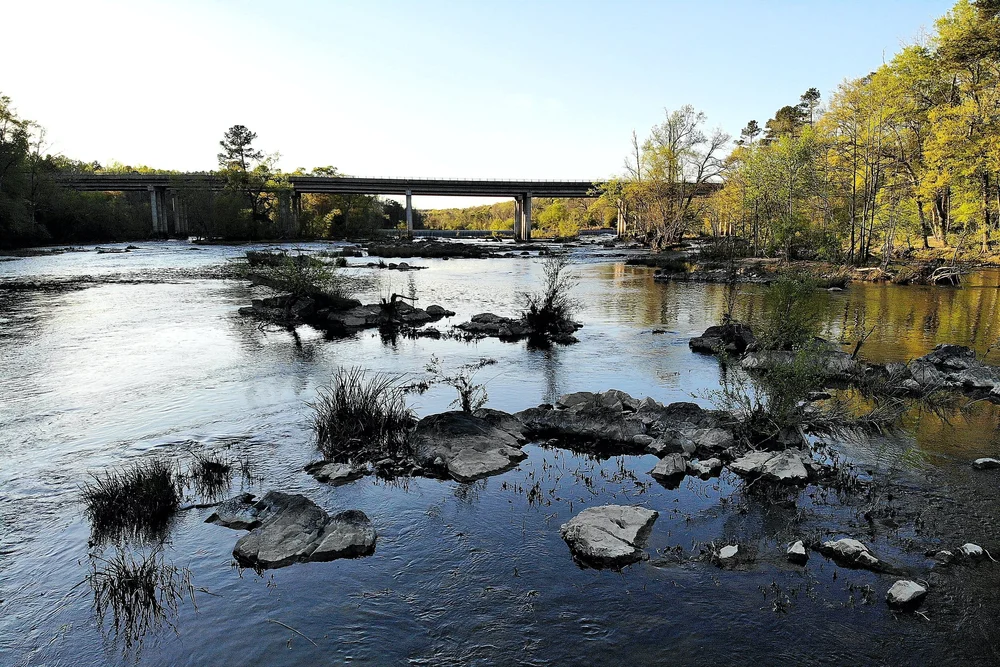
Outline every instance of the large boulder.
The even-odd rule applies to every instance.
[[[746,351],[757,339],[748,325],[737,323],[728,324],[709,327],[702,335],[689,340],[689,347],[696,352],[715,354],[722,352],[740,354]]]
[[[686,475],[687,469],[687,463],[683,456],[675,453],[666,455],[658,462],[649,474],[660,481],[669,485],[677,483]]]
[[[350,558],[368,555],[374,551],[377,536],[370,520],[366,514],[357,510],[348,510],[334,515],[325,526],[321,539],[309,557],[310,561],[323,561],[346,557]]]
[[[471,481],[507,470],[527,456],[520,448],[516,437],[476,416],[456,411],[427,416],[419,421],[410,439],[415,460],[423,467],[441,472],[460,482]]]
[[[573,554],[580,562],[597,567],[618,567],[648,558],[643,548],[654,523],[658,516],[657,511],[635,506],[609,505],[585,509],[562,526],[559,533],[569,546]]]
[[[765,479],[781,483],[794,484],[808,481],[809,475],[801,455],[791,450],[787,450],[774,456],[763,465],[761,471]]]
[[[631,413],[625,414],[620,407],[605,407],[598,405],[578,404],[569,409],[558,410],[541,407],[528,409],[514,415],[524,423],[526,432],[537,435],[587,441],[587,442],[620,443],[635,447],[635,436],[647,434],[645,425]]]

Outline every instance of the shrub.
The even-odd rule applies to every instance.
[[[812,342],[821,329],[822,295],[818,292],[816,281],[810,278],[798,276],[783,276],[767,286],[764,296],[762,317],[754,325],[759,345],[764,349],[777,349],[790,350],[800,348]]]
[[[156,539],[161,536],[179,505],[181,497],[178,479],[172,466],[160,459],[152,459],[132,464],[127,467],[108,471],[102,476],[93,475],[93,482],[84,485],[82,493],[95,538],[99,541],[123,538]]]
[[[521,294],[524,307],[522,318],[539,339],[549,340],[563,332],[564,326],[569,319],[575,304],[569,295],[576,282],[565,273],[570,262],[565,256],[554,256],[546,259],[544,265],[545,288],[542,292]]]
[[[378,372],[370,374],[360,368],[342,369],[337,371],[330,386],[320,390],[317,401],[312,406],[315,411],[313,425],[318,447],[328,459],[355,462],[372,461],[387,457],[397,458],[408,452],[407,434],[415,419],[405,400],[405,389],[401,384],[402,377]]]
[[[822,387],[823,374],[820,351],[810,346],[797,351],[792,363],[779,363],[765,371],[752,374],[738,366],[723,363],[721,389],[708,393],[708,397],[721,409],[728,411],[741,421],[736,431],[752,446],[776,437],[784,430],[807,424],[810,419],[804,408],[804,400],[810,392]]]

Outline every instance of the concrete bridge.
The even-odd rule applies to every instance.
[[[555,181],[459,179],[437,178],[409,178],[288,176],[289,188],[277,189],[280,215],[291,222],[290,227],[297,231],[302,194],[381,195],[405,195],[407,231],[413,232],[412,195],[445,196],[477,196],[515,199],[515,240],[530,240],[532,198],[536,196],[560,198],[595,197],[602,181]],[[183,189],[222,189],[227,181],[221,176],[208,173],[181,173],[177,174],[68,174],[59,176],[59,182],[66,187],[82,191],[120,192],[149,191],[154,233],[168,234],[168,208],[172,210],[175,234],[189,232],[184,202],[176,195]],[[625,231],[625,213],[623,207],[618,208],[618,234],[623,235]],[[717,188],[717,184],[702,184],[697,194],[701,195]]]

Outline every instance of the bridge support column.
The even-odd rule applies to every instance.
[[[522,241],[523,227],[523,210],[521,197],[515,197],[514,202],[514,216],[513,233],[515,242]]]
[[[620,240],[626,236],[626,221],[624,203],[621,199],[616,202],[617,216],[617,234]]]
[[[168,232],[165,187],[159,186],[149,186],[153,233],[154,236],[166,236]]]
[[[293,191],[292,200],[292,236],[298,238],[300,231],[300,220],[302,209],[301,193]]]
[[[149,187],[152,224],[152,232],[155,237],[159,231],[159,220],[157,208],[157,198],[156,189],[151,186]]]
[[[532,204],[532,198],[531,193],[527,193],[524,197],[523,208],[523,222],[521,236],[521,240],[526,241],[531,241],[531,226]]]
[[[173,235],[180,235],[185,231],[184,228],[182,219],[181,204],[176,192],[171,192],[171,205],[173,213],[173,220],[174,224]]]
[[[412,236],[413,228],[412,193],[409,189],[405,192],[406,198],[406,228],[408,236]]]

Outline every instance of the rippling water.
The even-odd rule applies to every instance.
[[[785,499],[756,499],[730,476],[664,489],[647,476],[656,459],[641,455],[598,460],[533,443],[519,468],[474,484],[418,479],[393,485],[367,478],[334,490],[301,471],[316,456],[309,432],[310,401],[341,365],[418,374],[434,354],[449,368],[490,356],[499,362],[485,371],[491,407],[512,411],[554,400],[561,392],[615,388],[664,401],[693,400],[707,406],[706,392],[718,386],[718,363],[688,351],[687,339],[717,321],[725,303],[720,285],[653,283],[651,271],[594,250],[575,250],[581,343],[545,352],[499,341],[383,340],[371,332],[336,341],[305,330],[298,344],[285,332],[263,330],[235,313],[257,293],[241,282],[212,278],[213,270],[247,249],[154,243],[127,254],[70,253],[0,262],[0,282],[39,282],[36,289],[0,290],[0,664],[70,665],[137,661],[143,664],[558,664],[807,662],[911,664],[997,656],[983,619],[993,622],[998,607],[970,582],[998,583],[988,565],[935,578],[925,615],[896,617],[882,602],[892,577],[838,568],[815,554],[804,569],[785,563],[784,544],[800,537],[863,532],[879,554],[926,576],[923,548],[939,539],[997,544],[998,485],[968,470],[971,457],[999,454],[995,412],[986,405],[948,422],[929,416],[914,418],[905,431],[873,442],[836,444],[873,471],[891,471],[920,501],[901,507],[898,527],[866,526],[856,507],[810,487]],[[142,651],[122,657],[122,645],[94,617],[86,577],[93,554],[78,492],[90,474],[155,452],[186,464],[205,450],[252,457],[263,480],[247,488],[305,493],[328,511],[362,509],[379,530],[377,550],[370,558],[298,565],[260,575],[232,568],[231,549],[242,533],[203,523],[211,509],[184,510],[171,528],[165,558],[191,570],[198,606],[182,602],[174,624],[146,637]],[[873,361],[909,359],[943,341],[970,344],[983,354],[997,338],[998,272],[978,273],[962,290],[855,284],[844,292],[824,294],[828,335],[876,327],[863,353]],[[415,293],[423,307],[436,302],[457,312],[454,324],[477,312],[515,313],[519,293],[539,286],[542,265],[537,258],[410,262],[429,268],[411,273],[381,272],[365,301],[385,292]],[[661,512],[648,545],[652,559],[618,573],[578,568],[558,534],[559,525],[585,507],[611,502],[644,504]],[[676,556],[735,541],[758,554],[753,564],[734,572]],[[420,416],[447,409],[454,396],[440,387],[414,400]],[[741,298],[748,311],[757,303],[757,289],[747,286]]]

